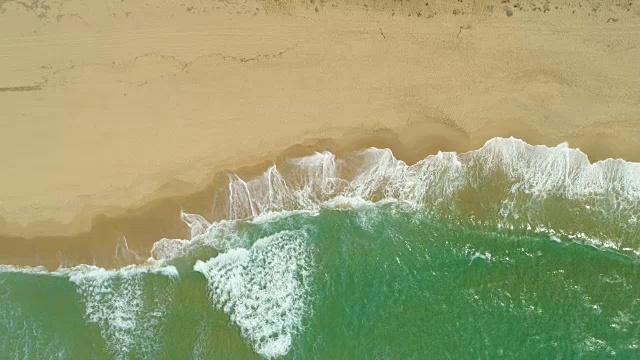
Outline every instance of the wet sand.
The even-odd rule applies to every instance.
[[[437,151],[466,151],[479,148],[488,138],[513,135],[533,144],[555,145],[565,141],[587,153],[592,161],[613,157],[640,162],[640,10],[635,3],[560,2],[556,5],[491,1],[383,2],[197,2],[152,6],[140,1],[99,2],[89,6],[74,0],[62,3],[0,1],[0,162],[3,166],[0,189],[0,263],[55,266],[59,264],[96,263],[111,265],[133,260],[130,256],[114,255],[123,237],[131,249],[145,259],[151,243],[163,237],[188,238],[188,229],[180,222],[179,211],[215,215],[212,206],[218,189],[223,188],[227,169],[249,176],[284,157],[308,154],[316,150],[345,152],[368,146],[390,147],[400,159],[413,162]]]

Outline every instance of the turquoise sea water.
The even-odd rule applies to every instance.
[[[247,182],[231,174],[224,204],[226,220],[210,223],[201,215],[181,214],[192,231],[192,239],[161,239],[155,244],[148,264],[111,270],[85,265],[50,272],[39,268],[3,267],[0,273],[0,359],[237,359],[270,358],[313,359],[640,359],[640,165],[618,160],[590,164],[582,153],[562,145],[556,148],[534,147],[515,139],[492,139],[480,150],[464,154],[437,154],[409,167],[386,150],[371,149],[340,160],[326,152],[272,166],[263,176]]]

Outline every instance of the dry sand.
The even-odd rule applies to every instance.
[[[218,182],[212,180],[220,171],[250,166],[244,173],[258,170],[279,157],[322,149],[346,151],[366,146],[391,147],[400,158],[410,162],[440,150],[464,151],[478,148],[492,136],[516,136],[530,143],[554,145],[564,141],[585,151],[593,161],[613,156],[640,162],[640,6],[631,0],[619,2],[558,1],[553,4],[537,1],[339,1],[187,1],[173,4],[135,0],[98,1],[0,0],[0,263],[56,266],[59,262],[112,262],[118,239],[126,236],[132,249],[146,257],[150,243],[162,237],[188,236],[178,217],[180,206],[191,212],[206,212]]]

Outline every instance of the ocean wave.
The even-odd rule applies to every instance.
[[[155,274],[172,279],[178,277],[178,270],[172,266],[153,267],[149,266],[130,266],[117,270],[107,270],[93,266],[80,267],[65,272],[71,282],[75,284],[85,306],[85,317],[88,322],[97,324],[104,339],[111,356],[115,359],[127,359],[129,353],[135,350],[139,354],[143,354],[147,357],[157,357],[160,349],[155,341],[154,336],[161,333],[161,328],[165,320],[166,309],[170,302],[172,286],[166,286],[162,288],[145,286],[150,279],[142,275],[149,274]],[[154,309],[149,311],[144,309]]]
[[[319,152],[307,157],[291,159],[271,167],[260,176],[246,180],[230,173],[220,221],[211,221],[202,216],[181,211],[180,216],[190,229],[190,239],[161,239],[152,246],[150,259],[144,265],[131,265],[113,270],[87,265],[48,271],[42,267],[21,267],[0,265],[0,272],[65,277],[74,285],[82,303],[86,322],[97,326],[111,357],[125,359],[131,352],[157,358],[160,350],[153,339],[165,326],[167,308],[174,290],[170,283],[181,276],[171,261],[184,258],[203,248],[213,249],[213,254],[196,256],[192,269],[204,276],[211,306],[225,312],[238,327],[243,337],[260,356],[271,358],[287,354],[310,311],[310,288],[314,265],[313,251],[304,226],[287,222],[318,215],[325,209],[354,209],[392,203],[461,224],[496,230],[544,233],[555,239],[564,239],[640,255],[640,164],[612,159],[591,163],[585,154],[564,144],[553,147],[531,145],[515,138],[493,138],[478,150],[460,154],[440,152],[411,165],[395,158],[391,150],[371,148],[340,158],[329,152]],[[490,252],[471,252],[471,261],[493,260]],[[359,227],[368,229],[368,220],[358,216]],[[157,277],[163,286],[147,286]]]
[[[459,222],[512,230],[546,232],[550,235],[572,239],[577,238],[620,250],[640,248],[636,234],[640,232],[640,164],[616,159],[609,159],[591,163],[586,154],[563,143],[555,147],[532,145],[516,138],[492,138],[480,149],[464,153],[440,152],[411,165],[395,158],[391,150],[371,148],[340,158],[329,152],[319,152],[307,157],[290,159],[282,164],[272,166],[260,176],[247,180],[231,173],[224,205],[214,204],[215,208],[226,209],[219,217],[230,220],[241,219],[265,220],[297,211],[316,212],[324,207],[349,208],[384,202],[399,202],[432,211]],[[183,215],[196,239],[220,228],[218,224],[213,225],[199,215]],[[183,252],[189,244],[163,239],[153,249],[163,259]]]
[[[179,278],[179,274],[175,266],[157,263],[142,265],[131,265],[118,269],[110,270],[90,265],[81,265],[70,268],[61,268],[55,271],[49,271],[43,267],[24,267],[1,265],[0,272],[61,278],[66,278],[74,284],[84,306],[86,322],[97,324],[112,359],[127,359],[132,351],[151,357],[156,357],[159,349],[152,336],[161,332],[166,308],[170,302],[172,286],[161,287],[144,287],[151,280],[145,275],[154,274],[161,278],[172,280]],[[17,341],[38,342],[38,329],[27,320],[22,325],[10,324],[9,328]],[[23,350],[48,348],[56,344],[30,346],[25,344]],[[17,314],[9,314],[4,311],[8,319],[19,318]],[[150,313],[144,309],[154,309]],[[26,354],[24,358],[32,358]],[[58,358],[52,354],[50,358]],[[25,334],[17,333],[22,330]]]
[[[255,215],[268,211],[316,208],[327,200],[340,196],[375,201],[387,198],[418,204],[435,204],[450,200],[465,187],[480,187],[485,180],[491,181],[494,175],[503,175],[510,184],[509,193],[521,192],[536,197],[559,195],[571,199],[587,196],[607,196],[611,202],[627,202],[630,209],[640,197],[640,164],[621,160],[608,159],[591,164],[584,153],[577,149],[570,149],[566,143],[553,147],[540,145],[534,146],[514,138],[495,138],[490,140],[481,149],[460,154],[440,152],[436,155],[429,156],[413,165],[397,160],[389,149],[370,148],[339,160],[330,152],[317,153],[306,158],[290,160],[283,172],[274,165],[262,176],[246,182],[235,175],[230,177],[229,218],[240,218],[244,215]]]
[[[518,138],[497,138],[489,139],[480,149],[464,153],[442,152],[426,157],[411,166],[395,157],[390,149],[369,148],[340,158],[329,152],[317,152],[307,157],[287,159],[281,164],[271,166],[262,175],[246,180],[233,173],[229,173],[226,194],[211,207],[224,210],[213,217],[220,221],[208,221],[204,216],[180,211],[180,217],[192,232],[189,239],[160,239],[152,245],[150,261],[165,260],[185,255],[195,247],[206,245],[221,251],[244,245],[242,237],[237,237],[236,220],[266,222],[298,213],[316,214],[323,208],[355,208],[383,203],[396,202],[434,212],[456,222],[498,229],[530,231],[557,237],[587,241],[595,245],[640,254],[640,241],[637,236],[640,231],[640,164],[619,159],[608,159],[591,163],[586,154],[563,143],[557,146],[531,145]],[[0,265],[0,272],[27,272],[59,275],[80,270],[72,268],[49,273],[44,267],[19,267]]]
[[[230,315],[230,319],[241,329],[243,337],[251,343],[258,354],[268,358],[273,358],[287,354],[292,344],[292,339],[301,328],[304,317],[308,311],[309,289],[312,273],[312,257],[306,241],[306,234],[302,231],[285,231],[257,240],[250,249],[238,248],[232,249],[205,262],[198,260],[193,269],[203,274],[207,280],[212,304]]]

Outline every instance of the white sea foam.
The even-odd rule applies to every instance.
[[[211,302],[218,308],[229,314],[232,321],[239,327],[244,338],[250,342],[259,355],[269,358],[285,355],[290,349],[293,337],[300,330],[304,317],[308,311],[308,287],[310,282],[312,263],[312,255],[306,243],[306,234],[302,231],[283,231],[256,241],[250,249],[239,248],[231,249],[205,262],[199,261],[194,265],[194,270],[202,273],[207,279]]]
[[[617,200],[638,200],[640,196],[640,164],[610,159],[591,164],[586,155],[577,149],[570,149],[566,143],[553,147],[531,145],[514,138],[495,138],[488,141],[481,149],[461,154],[441,152],[426,158],[411,166],[395,158],[390,150],[371,148],[354,154],[344,159],[338,159],[332,154],[325,152],[289,161],[284,176],[274,165],[261,177],[246,181],[232,174],[230,178],[229,218],[239,218],[257,215],[266,211],[316,208],[322,203],[339,196],[368,200],[393,199],[417,203],[449,201],[463,188],[476,185],[486,177],[500,171],[511,183],[511,192],[521,192],[535,196],[561,195],[568,198],[577,198],[585,196],[612,195]]]
[[[179,239],[172,239],[164,238],[157,241],[152,245],[151,254],[154,259],[161,260],[169,259],[175,257],[182,256],[186,254],[190,248],[191,243],[189,240]]]
[[[172,266],[155,267],[149,266],[135,266],[131,265],[117,270],[108,270],[93,266],[81,266],[70,269],[62,269],[57,273],[63,273],[77,286],[77,290],[81,296],[85,307],[85,317],[88,322],[97,324],[106,343],[109,352],[114,359],[127,359],[133,350],[146,356],[155,357],[159,348],[158,341],[154,336],[159,333],[163,323],[165,310],[171,296],[172,287],[148,287],[143,290],[145,279],[142,275],[149,274],[156,274],[175,279],[178,275],[177,269]]]
[[[623,234],[633,234],[640,230],[636,219],[640,218],[640,164],[612,159],[590,163],[586,155],[577,149],[570,149],[566,143],[553,147],[531,145],[514,138],[493,138],[480,149],[460,154],[444,152],[429,156],[413,165],[408,165],[395,157],[389,149],[370,148],[340,159],[328,152],[319,152],[307,157],[292,159],[278,166],[272,166],[262,176],[246,181],[234,174],[229,175],[228,211],[225,215],[227,219],[262,218],[274,218],[289,211],[318,211],[321,207],[350,208],[383,201],[398,201],[416,206],[425,206],[451,213],[452,209],[462,206],[481,206],[482,204],[458,199],[464,192],[479,195],[493,191],[499,195],[486,201],[495,201],[499,209],[492,215],[495,227],[509,229],[553,228],[557,217],[545,213],[545,201],[552,198],[568,206],[570,201],[581,202],[580,210],[568,215],[589,217],[606,215],[611,221],[611,226],[619,226]],[[162,246],[174,249],[165,253],[179,254],[182,245],[163,240]],[[578,233],[576,228],[568,229],[556,228],[558,233]],[[197,235],[211,238],[211,227],[206,232],[198,231]],[[198,224],[208,225],[203,218]],[[616,242],[614,246],[624,245]],[[588,237],[594,234],[583,234]]]
[[[38,266],[36,267],[24,266],[4,265],[0,265],[0,272],[5,273],[14,273],[37,274],[42,274],[47,275],[52,274],[43,266]]]
[[[182,208],[180,215],[182,220],[188,225],[191,230],[191,239],[206,232],[211,225],[206,219],[200,215],[196,214],[188,214],[182,211]]]
[[[95,323],[99,328],[112,358],[117,359],[128,359],[131,351],[135,349],[137,353],[150,357],[156,357],[159,349],[157,340],[153,337],[160,332],[164,319],[165,310],[170,301],[172,290],[170,286],[144,288],[146,274],[156,274],[164,278],[174,279],[180,276],[175,266],[131,265],[115,270],[108,270],[97,266],[81,265],[71,268],[61,268],[55,271],[48,271],[43,267],[24,267],[1,265],[0,272],[20,273],[30,275],[43,275],[67,278],[75,285],[85,307],[85,317],[88,323]],[[25,342],[24,348],[13,352],[17,354],[25,350],[24,358],[60,358],[66,358],[64,352],[56,347],[56,342],[40,344],[44,336],[38,335],[39,329],[28,319],[20,324],[8,324],[14,335],[12,339]],[[19,318],[15,310],[0,298],[0,310],[6,317],[0,319],[0,327],[4,320]],[[47,349],[47,357],[35,354],[29,355],[30,349]]]
[[[162,260],[167,260],[179,256],[184,256],[194,249],[200,248],[204,246],[212,248],[221,251],[248,245],[247,239],[238,227],[244,223],[234,220],[225,220],[213,224],[207,228],[204,232],[190,239],[161,239],[152,246],[151,254],[155,259]],[[301,211],[281,211],[272,213],[265,212],[250,219],[247,223],[257,223],[270,221],[300,213],[310,213],[307,211],[303,210]]]
[[[372,202],[359,197],[337,196],[323,203],[322,205],[333,208],[344,209],[353,209],[366,206],[373,206],[375,203]]]
[[[310,215],[314,216],[318,214],[318,210],[295,210],[291,211],[283,210],[284,211],[263,212],[251,219],[250,222],[255,224],[266,223],[285,218],[298,214],[303,214]]]
[[[166,259],[187,254],[195,246],[207,245],[222,251],[242,245],[243,238],[236,235],[234,219],[252,218],[251,222],[271,221],[300,212],[317,213],[322,207],[353,208],[384,202],[400,202],[414,206],[441,210],[446,214],[468,218],[471,223],[490,224],[500,229],[535,231],[570,237],[583,236],[582,240],[599,239],[593,243],[617,249],[629,248],[640,249],[637,239],[627,239],[640,231],[640,176],[640,164],[612,159],[591,163],[585,154],[563,143],[555,147],[534,146],[514,138],[492,138],[480,149],[466,153],[440,152],[411,165],[395,158],[390,149],[369,148],[340,159],[328,152],[317,152],[310,156],[289,160],[278,166],[272,166],[261,176],[246,181],[234,174],[229,175],[226,221],[212,224],[201,216],[182,212],[181,217],[193,231],[190,241],[178,239],[163,239],[154,244],[151,254],[157,259]],[[614,239],[603,239],[601,233],[584,233],[579,224],[593,220],[610,222],[606,226],[620,228]],[[574,227],[558,223],[558,215],[548,214],[544,202],[551,198],[560,201],[566,216],[575,218]],[[454,213],[465,206],[475,206],[487,218],[479,219],[476,212]],[[471,200],[458,198],[466,193],[476,197]],[[497,196],[484,198],[489,192],[496,192]],[[555,202],[550,208],[558,208]]]

